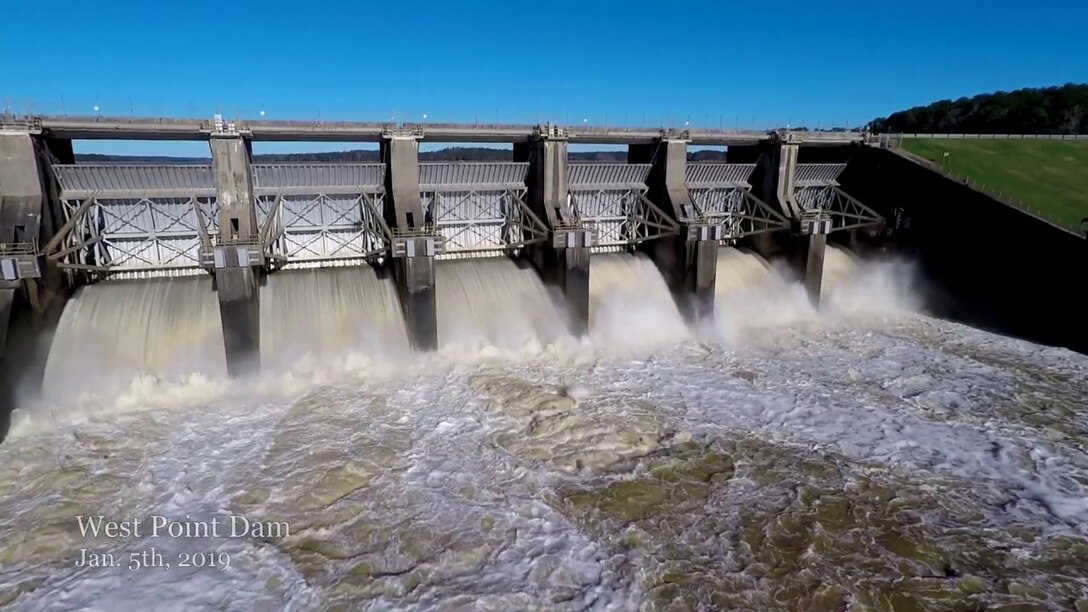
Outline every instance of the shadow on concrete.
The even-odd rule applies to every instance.
[[[66,299],[54,300],[54,305],[41,315],[33,314],[21,297],[15,301],[9,330],[6,358],[0,361],[0,444],[4,441],[10,432],[13,411],[37,400],[40,396],[49,349]]]
[[[1056,227],[889,150],[866,147],[854,147],[818,152],[819,162],[834,156],[846,156],[850,163],[840,179],[844,189],[885,216],[889,222],[888,246],[916,263],[924,283],[924,307],[934,315],[1043,344],[1065,347],[1088,354],[1088,293],[1085,288],[1088,241],[1083,235]]]

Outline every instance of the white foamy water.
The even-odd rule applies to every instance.
[[[594,255],[590,261],[590,337],[598,349],[607,351],[645,348],[675,342],[688,336],[688,331],[664,280],[652,261],[644,255],[607,253]]]
[[[502,351],[536,351],[568,336],[562,314],[535,271],[506,258],[488,258],[475,260],[441,261],[436,264],[436,302],[440,348],[444,353],[455,354],[473,353],[492,348]]]
[[[751,251],[735,248],[719,248],[716,276],[715,325],[720,338],[734,347],[759,340],[777,329],[826,327],[837,324],[850,325],[857,322],[896,316],[917,311],[918,305],[912,290],[914,275],[911,265],[898,261],[860,261],[847,251],[830,244],[826,250],[820,309],[814,307],[800,283],[788,281],[781,269],[782,264],[772,265]]]
[[[916,278],[914,267],[907,262],[898,259],[871,261],[859,260],[847,250],[830,245],[826,251],[824,281],[821,294],[822,302],[821,306],[828,315],[845,319],[892,315],[917,311],[920,305],[915,286]]]
[[[510,324],[479,315],[449,319],[466,354],[409,361],[395,375],[351,368],[334,382],[267,390],[265,381],[232,385],[117,415],[39,430],[17,429],[0,450],[0,602],[18,609],[244,609],[346,607],[357,609],[639,609],[650,604],[695,608],[800,609],[877,607],[882,597],[930,610],[959,604],[1069,608],[1088,591],[1088,503],[1088,417],[1084,412],[1088,357],[983,332],[911,312],[906,267],[830,255],[822,313],[809,308],[802,292],[753,255],[724,248],[718,264],[717,320],[725,341],[693,343],[651,262],[630,256],[594,256],[591,344],[559,344],[538,358],[474,361],[482,344],[507,340]],[[291,538],[82,538],[72,517],[80,513],[203,520],[234,515],[291,523]],[[474,312],[517,290],[544,297],[520,271],[501,264],[485,275],[459,269],[438,299]],[[122,559],[153,546],[167,557],[202,551],[230,555],[229,570],[76,568],[80,548],[115,552]],[[530,327],[525,343],[546,343],[549,325]],[[536,322],[541,298],[518,317]],[[500,277],[512,287],[487,286]]]

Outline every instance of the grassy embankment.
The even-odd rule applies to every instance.
[[[930,160],[958,178],[967,179],[981,189],[1028,210],[1036,215],[1078,232],[1083,218],[1088,217],[1088,141],[1008,140],[943,140],[907,139],[901,144],[905,150]]]

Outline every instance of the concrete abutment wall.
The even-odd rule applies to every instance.
[[[890,150],[852,146],[850,162],[840,180],[848,191],[877,209],[888,221],[888,235],[872,237],[860,233],[857,237],[862,246],[900,253],[917,266],[925,309],[933,314],[1004,333],[1088,353],[1088,292],[1084,291],[1088,258],[1088,240],[1070,231],[1060,229]]]

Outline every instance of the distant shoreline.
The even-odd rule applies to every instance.
[[[252,161],[259,163],[375,163],[380,160],[377,149],[303,153],[255,154]],[[420,151],[419,161],[510,161],[512,154],[510,149],[478,147],[452,147],[434,151]],[[76,153],[75,158],[78,163],[176,164],[211,164],[211,157],[187,157],[122,155],[87,153]],[[568,151],[568,160],[577,161],[627,162],[627,151]],[[725,150],[699,150],[690,152],[688,156],[689,161],[725,161]]]

